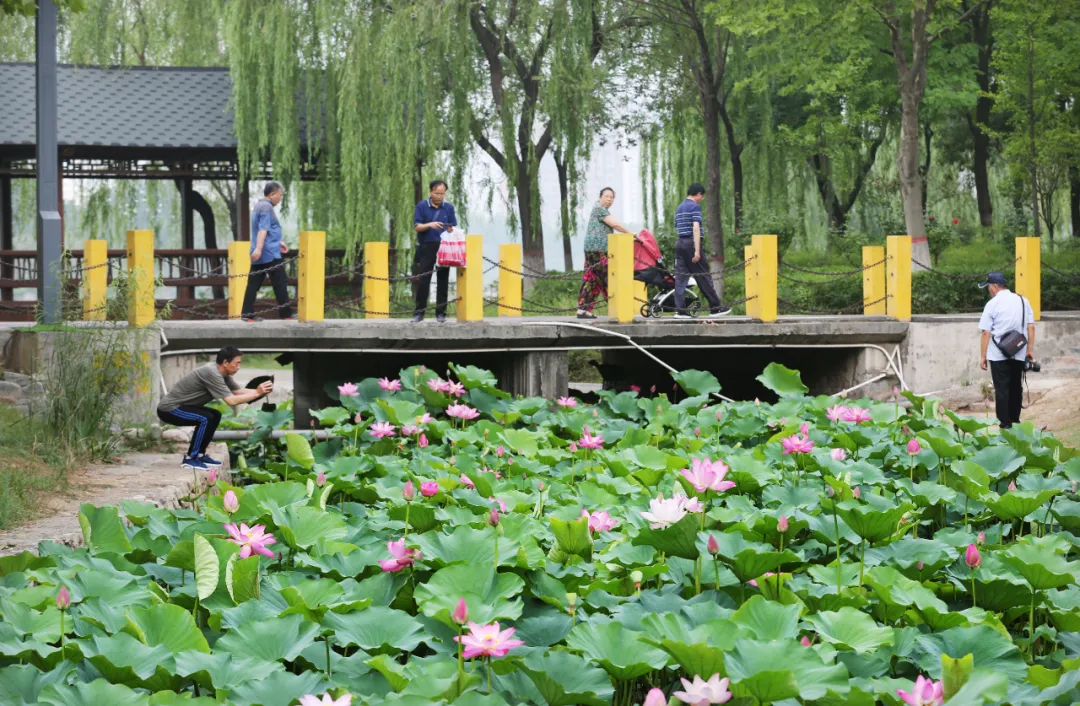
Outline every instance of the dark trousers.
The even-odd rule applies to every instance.
[[[1020,421],[1023,397],[1023,361],[1010,359],[1002,361],[990,361],[990,366],[996,401],[996,415],[1002,428],[1008,428]]]
[[[221,420],[221,413],[208,407],[183,405],[167,412],[158,410],[157,414],[162,421],[175,426],[195,426],[188,451],[188,457],[197,457],[205,453]]]
[[[280,317],[284,319],[292,315],[287,288],[288,280],[284,267],[277,267],[282,264],[281,258],[264,264],[252,264],[248,277],[242,312],[242,316],[255,316],[254,308],[256,299],[266,277],[269,276],[279,308]]]
[[[439,267],[436,271],[437,255],[440,242],[417,243],[414,254],[413,267],[415,307],[415,313],[422,314],[426,311],[428,304],[432,274],[435,269],[436,281],[436,315],[445,315],[447,306],[450,267]]]
[[[713,285],[711,274],[708,268],[708,257],[703,247],[699,262],[693,262],[694,252],[693,238],[679,238],[676,245],[675,258],[675,298],[676,313],[685,314],[685,292],[690,276],[694,277],[698,287],[709,303],[711,312],[715,313],[721,310],[721,301]]]

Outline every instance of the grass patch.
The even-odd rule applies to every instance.
[[[7,529],[33,517],[40,505],[39,500],[43,493],[59,491],[66,487],[66,474],[78,465],[79,459],[66,452],[62,445],[47,443],[48,435],[40,421],[22,416],[10,406],[0,404],[0,489],[0,529]]]

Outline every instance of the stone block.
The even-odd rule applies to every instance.
[[[17,398],[22,395],[22,389],[20,385],[14,382],[6,380],[2,380],[0,383],[0,397]]]

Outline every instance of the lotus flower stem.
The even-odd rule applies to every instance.
[[[909,455],[909,467],[910,479],[913,484],[915,478],[913,477],[914,471],[914,455]]]
[[[411,503],[407,503],[406,506],[405,527],[404,531],[403,540],[406,538],[409,530],[409,512],[410,514]]]
[[[1033,658],[1034,652],[1034,641],[1033,634],[1035,625],[1034,622],[1034,611],[1036,596],[1036,591],[1033,586],[1032,594],[1032,598],[1029,616],[1029,652]]]
[[[700,595],[701,591],[701,576],[702,568],[701,564],[702,560],[700,556],[698,556],[695,561],[695,595]]]
[[[835,500],[834,498],[832,505],[834,520],[834,525],[836,548],[837,574],[837,596],[839,597],[841,589],[841,572],[842,566],[841,561],[840,538],[838,526],[837,510]]]
[[[461,639],[463,635],[462,628],[459,624],[458,627],[458,633],[459,637],[458,644],[458,655],[457,660],[458,664],[457,685],[457,695],[460,696],[463,690],[464,671],[463,650],[463,645]]]
[[[972,596],[973,608],[977,608],[975,588],[974,569],[972,569],[971,574],[971,590]]]
[[[494,539],[494,565],[497,573],[499,562],[498,535],[498,527],[493,527]]]
[[[860,545],[860,564],[859,585],[861,589],[863,582],[864,567],[865,547],[865,539],[861,538]]]
[[[492,694],[491,677],[490,656],[487,661],[486,669],[487,675],[487,680],[488,694]]]
[[[325,644],[326,654],[327,670],[327,674],[328,678],[332,677],[331,658],[331,643],[330,645],[331,636],[327,635],[324,640]]]
[[[714,558],[714,566],[715,578],[716,590],[719,591],[720,586],[719,584],[720,580],[719,573],[718,560]]]
[[[969,531],[968,510],[968,498],[965,493],[965,508],[964,513],[965,527],[965,531]]]
[[[61,658],[63,659],[64,652],[65,638],[65,610],[60,610],[60,642]]]

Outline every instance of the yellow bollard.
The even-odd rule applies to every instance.
[[[82,265],[83,269],[82,279],[84,320],[91,321],[104,321],[107,313],[105,309],[107,301],[108,273],[107,240],[84,240]]]
[[[911,276],[912,270],[911,247],[911,236],[887,236],[886,253],[887,260],[886,265],[887,280],[886,289],[888,296],[886,304],[886,312],[889,317],[904,321],[911,321]]]
[[[1016,276],[1015,291],[1029,300],[1036,321],[1041,320],[1041,245],[1040,238],[1030,237],[1016,238],[1015,254],[1018,259],[1015,268]]]
[[[148,325],[155,320],[154,286],[155,282],[154,269],[154,234],[152,230],[128,230],[127,235],[128,291],[128,321],[130,326],[140,327]]]
[[[752,235],[752,244],[756,257],[755,261],[757,274],[754,285],[758,303],[756,310],[758,319],[763,322],[775,322],[777,318],[777,280],[778,258],[777,235]]]
[[[752,318],[758,318],[760,301],[757,297],[757,262],[753,245],[748,245],[744,247],[744,260],[748,261],[744,269],[744,282],[745,296],[747,300],[745,304],[746,315]]]
[[[483,284],[483,265],[482,234],[467,234],[466,239],[466,267],[457,269],[457,293],[460,300],[457,304],[457,321],[481,321],[484,317]]]
[[[364,244],[364,307],[366,311],[365,318],[389,318],[389,299],[390,293],[389,270],[389,244],[385,242],[369,242]]]
[[[298,310],[298,319],[302,322],[322,321],[324,317],[325,275],[325,231],[301,231],[299,235],[299,254],[297,286]]]
[[[863,315],[886,315],[886,280],[885,255],[885,246],[863,246],[863,256],[863,288]]]
[[[522,296],[523,287],[522,276],[522,246],[517,244],[501,244],[499,248],[499,257],[500,269],[498,285],[499,316],[521,316]]]
[[[632,233],[609,234],[608,240],[608,315],[614,321],[620,323],[629,323],[633,321],[635,304],[634,298],[633,275],[634,258],[633,253],[634,240]]]
[[[634,301],[634,307],[635,311],[640,311],[643,307],[647,308],[648,304],[648,289],[646,283],[635,279],[632,282]]]
[[[243,302],[247,285],[247,276],[251,269],[250,242],[246,241],[237,241],[229,243],[228,251],[228,314],[231,319],[239,318],[242,314]]]

